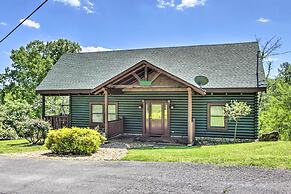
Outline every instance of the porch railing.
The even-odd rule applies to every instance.
[[[111,121],[108,122],[108,136],[109,138],[112,137],[122,134],[123,134],[124,130],[123,125],[123,118],[119,118],[119,119]]]
[[[54,116],[44,116],[44,120],[48,121],[51,125],[53,129],[59,129],[65,127],[69,127],[70,125],[70,116],[68,115],[58,115]]]
[[[192,124],[191,122],[192,128],[192,141],[195,141],[195,134],[196,130],[195,125],[196,125],[195,120],[196,119],[192,118]]]

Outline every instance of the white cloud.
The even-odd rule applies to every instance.
[[[54,0],[55,2],[59,2],[64,4],[67,5],[74,7],[82,7],[85,12],[86,10],[86,13],[94,13],[94,3],[93,3],[89,0]]]
[[[205,5],[206,0],[182,0],[180,4],[178,5],[177,5],[176,9],[179,10],[183,10],[184,8],[188,8],[192,7],[192,8],[200,5],[203,6]]]
[[[270,22],[270,19],[264,18],[262,17],[256,20],[258,22],[265,23]]]
[[[24,21],[23,25],[28,27],[33,28],[39,29],[40,28],[40,24],[38,22],[28,19],[25,21]],[[20,22],[21,22],[25,19],[21,19]]]
[[[0,25],[3,26],[7,26],[7,23],[3,22],[0,22]]]
[[[175,4],[174,0],[157,0],[157,7],[159,8],[174,7],[175,5]]]
[[[79,7],[81,4],[81,0],[55,0],[53,1],[64,3],[65,5],[69,5],[75,7]]]
[[[80,52],[93,52],[108,51],[112,51],[113,49],[101,47],[87,46],[81,46],[82,51]]]
[[[83,5],[83,8],[88,14],[93,13],[94,13],[94,5],[91,1],[90,3],[90,0],[85,0],[83,3],[84,7]]]
[[[93,7],[94,7],[94,5],[91,1],[90,3],[90,0],[85,0],[85,2],[88,6]]]
[[[271,62],[277,62],[282,60],[279,58],[272,57],[268,57],[266,60],[266,61]]]
[[[88,14],[93,13],[94,13],[94,11],[88,7],[87,6],[83,6],[83,8]]]

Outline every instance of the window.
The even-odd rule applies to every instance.
[[[224,113],[224,104],[209,104],[208,107],[208,128],[213,129],[225,129],[226,127],[226,123]]]
[[[105,118],[104,115],[104,104],[102,103],[91,103],[91,122],[94,123],[103,123]],[[117,110],[117,104],[109,104],[108,107],[108,121],[116,120],[118,119]]]
[[[117,120],[118,119],[117,116],[117,105],[115,104],[109,104],[108,107],[108,121]]]
[[[101,104],[92,104],[91,106],[92,112],[92,116],[91,114],[92,118],[91,121],[94,123],[102,123],[104,119],[103,116],[103,105]]]

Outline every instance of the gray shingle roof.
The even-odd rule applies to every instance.
[[[38,91],[47,90],[87,89],[92,89],[141,61],[145,60],[154,65],[196,86],[194,79],[196,75],[203,75],[208,77],[209,83],[202,88],[253,88],[257,86],[256,77],[256,67],[257,59],[256,55],[259,48],[257,42],[246,42],[244,43],[236,43],[209,45],[186,46],[159,48],[152,48],[128,50],[123,50],[85,53],[65,54],[60,59],[53,67],[42,82],[37,88]],[[259,71],[259,75],[260,81],[264,81],[265,77],[262,64],[260,62]]]

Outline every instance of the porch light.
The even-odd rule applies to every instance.
[[[142,105],[141,103],[138,107],[138,109],[142,109]]]
[[[172,110],[174,109],[174,105],[171,104],[170,107],[171,111]]]

